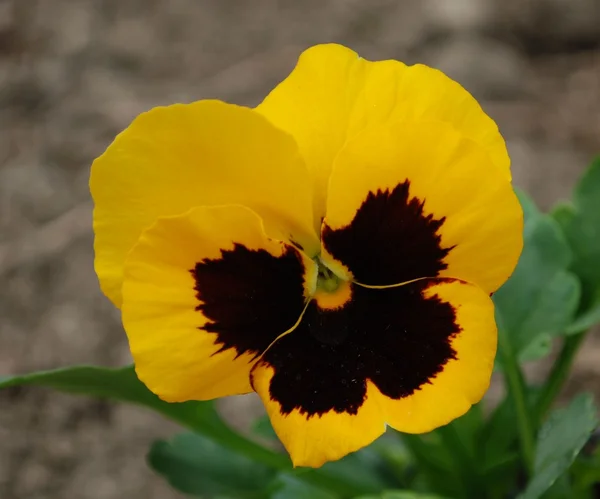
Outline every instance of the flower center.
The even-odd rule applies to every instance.
[[[333,311],[341,308],[352,299],[352,287],[350,282],[336,275],[332,270],[325,266],[322,262],[318,260],[318,273],[316,290],[313,298],[318,308],[322,311]]]
[[[318,267],[317,286],[317,290],[327,293],[334,293],[338,289],[340,285],[341,279],[336,275],[320,261],[317,261]]]

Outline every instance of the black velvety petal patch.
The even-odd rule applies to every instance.
[[[325,223],[322,230],[322,238],[324,246],[331,255],[349,268],[357,282],[369,285],[391,285],[425,277],[435,277],[448,266],[443,260],[452,248],[442,248],[438,231],[445,221],[444,217],[438,219],[424,213],[424,201],[409,195],[410,182],[407,180],[391,190],[369,192],[350,224],[340,229],[333,230]]]
[[[287,247],[281,256],[277,257],[265,250],[251,250],[240,244],[235,244],[233,250],[222,251],[222,257],[217,259],[206,259],[197,263],[191,272],[195,280],[195,289],[199,304],[196,308],[210,321],[202,329],[218,335],[217,343],[222,345],[221,351],[231,348],[235,349],[238,355],[246,353],[260,354],[281,334],[293,326],[301,315],[305,302],[303,285],[305,268],[298,251],[292,247]]]
[[[382,289],[369,289],[354,285],[352,299],[338,310],[320,310],[314,301],[310,303],[298,328],[279,339],[262,357],[261,362],[273,368],[274,372],[270,385],[270,397],[281,405],[282,413],[287,414],[296,409],[309,417],[330,412],[356,414],[365,399],[368,379],[385,395],[393,399],[408,397],[425,384],[433,382],[449,360],[455,358],[456,354],[451,345],[452,338],[460,332],[454,308],[434,295],[426,298],[422,293],[435,281],[424,279],[401,287]]]

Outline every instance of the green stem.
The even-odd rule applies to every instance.
[[[521,370],[509,339],[504,332],[499,331],[498,335],[500,350],[502,354],[505,381],[510,396],[513,402],[515,408],[520,445],[522,457],[526,471],[531,474],[533,470],[534,457],[535,451],[534,427],[527,403],[525,391],[525,381]]]
[[[539,396],[536,404],[535,417],[535,421],[537,425],[541,424],[556,398],[559,394],[568,376],[577,353],[587,333],[584,332],[577,335],[569,336],[564,340],[560,353]]]
[[[467,498],[482,499],[486,496],[484,484],[482,483],[480,471],[476,461],[476,457],[469,450],[456,430],[454,425],[451,423],[437,430],[446,448],[456,459],[457,468],[456,472],[460,477]]]

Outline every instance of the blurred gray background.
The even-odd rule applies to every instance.
[[[515,183],[529,191],[544,209],[569,193],[574,181],[600,147],[600,0],[81,0],[0,0],[0,376],[82,362],[117,366],[130,361],[117,313],[100,293],[92,265],[91,208],[87,186],[90,163],[138,113],[156,105],[215,97],[241,104],[254,105],[291,70],[299,53],[310,44],[331,41],[344,43],[370,59],[394,58],[410,62],[423,62],[442,69],[471,91],[500,125],[512,156]],[[27,388],[0,392],[0,499],[173,499],[179,497],[147,469],[143,458],[150,440],[172,434],[176,427],[143,410]],[[599,346],[592,339],[581,355],[569,389],[597,388],[600,377]],[[234,402],[255,410],[256,404],[252,398]]]

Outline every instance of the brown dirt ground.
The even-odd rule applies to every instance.
[[[395,58],[410,62],[423,61],[447,71],[475,94],[500,125],[512,154],[516,184],[528,190],[544,209],[568,194],[576,178],[600,147],[600,4],[595,0],[429,0],[418,2],[390,0],[49,0],[0,0],[0,375],[81,363],[120,365],[130,361],[117,314],[99,291],[92,264],[91,208],[87,186],[90,163],[136,114],[155,105],[213,97],[252,106],[291,69],[299,52],[311,44],[328,41],[344,42],[371,59]],[[147,469],[143,458],[151,439],[172,434],[176,427],[141,409],[72,397],[31,388],[0,392],[0,499],[164,499],[180,497]],[[596,337],[583,349],[568,390],[591,389],[600,394],[600,340]],[[256,400],[249,398],[225,402],[225,411],[240,413],[240,404],[256,412]]]

